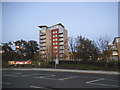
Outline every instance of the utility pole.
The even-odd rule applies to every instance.
[[[58,56],[56,56],[55,61],[55,69],[56,69],[58,64],[59,64]]]

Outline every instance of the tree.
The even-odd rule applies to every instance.
[[[69,40],[69,47],[71,52],[75,52],[75,38],[73,37],[69,37],[68,42]]]
[[[11,48],[12,42],[8,42],[10,43],[2,43],[2,48],[3,52],[9,52],[14,50]]]
[[[11,42],[7,43],[2,43],[2,51],[3,49],[2,58],[3,62],[6,61],[13,60],[17,60],[15,59],[20,58],[20,54],[19,56],[18,53],[13,50],[12,47],[13,43]]]
[[[27,42],[26,41],[21,39],[22,40],[15,41],[14,43],[16,47],[15,51],[21,56],[21,59],[23,59],[25,54],[25,48],[26,50],[25,46]]]
[[[102,54],[103,59],[108,60],[109,55],[110,57],[111,51],[109,49],[110,37],[104,36],[102,37],[101,35],[100,38],[99,37],[97,44],[98,42],[98,45],[101,51],[101,56]]]
[[[27,52],[25,53],[29,53],[31,59],[32,57],[33,59],[34,54],[38,52],[39,49],[38,46],[37,42],[33,40],[30,41],[29,40],[26,46],[26,50]]]
[[[97,60],[99,54],[99,50],[97,46],[94,41],[92,41],[84,37],[80,36],[77,37],[76,46],[76,51],[77,59],[81,59],[85,61],[90,60]]]
[[[75,56],[74,57],[75,49],[75,38],[72,36],[71,38],[70,36],[68,40],[69,44],[69,49],[72,54],[71,55],[73,60]]]
[[[35,53],[36,54],[37,53],[39,48],[38,49],[38,45],[36,41],[32,40],[28,41],[28,42],[24,40],[19,40],[15,42],[14,42],[16,47],[17,46],[20,48],[16,48],[16,50],[20,55],[21,53],[21,57],[24,58],[29,59],[33,59]]]

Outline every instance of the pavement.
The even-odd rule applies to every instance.
[[[110,73],[101,71],[97,71],[97,73],[96,73],[92,71],[86,70],[75,70],[51,69],[36,68],[26,69],[18,68],[10,69],[12,68],[6,69],[4,68],[2,71],[2,81],[2,88],[38,88],[44,90],[56,90],[56,88],[73,88],[75,90],[74,88],[108,88],[112,88],[115,90],[114,88],[117,88],[119,87],[120,80],[119,82],[118,77],[117,73],[113,72],[112,71],[110,75]],[[88,73],[89,72],[91,73]],[[107,73],[109,74],[106,74]]]
[[[82,73],[87,73],[100,74],[109,74],[116,75],[120,75],[120,73],[116,71],[106,71],[92,70],[80,70],[66,69],[61,69],[47,68],[4,68],[1,70],[35,70],[44,71],[48,71],[61,72],[69,72]]]

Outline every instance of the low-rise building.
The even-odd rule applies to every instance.
[[[112,43],[109,47],[110,51],[111,51],[110,60],[112,60],[116,61],[120,60],[120,37],[115,37]]]

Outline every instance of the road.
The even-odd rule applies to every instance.
[[[95,74],[81,73],[65,72],[55,72],[49,71],[29,70],[3,70],[2,75],[2,87],[5,88],[41,88],[46,90],[47,89],[54,90],[56,88],[118,88],[118,83],[120,83],[120,81],[118,81],[118,75],[114,75],[100,74]]]

